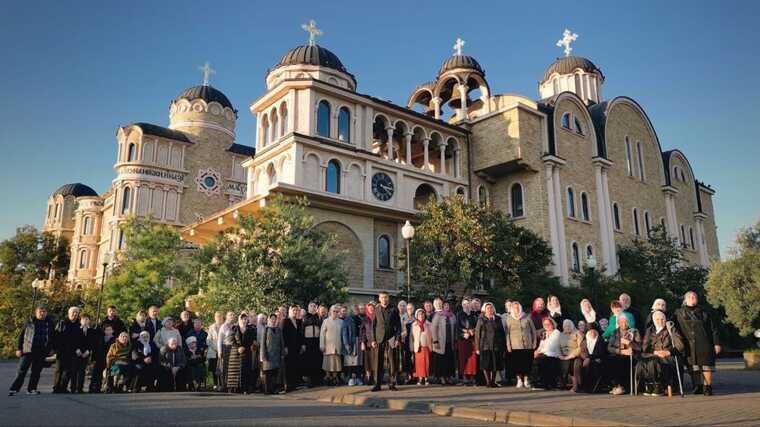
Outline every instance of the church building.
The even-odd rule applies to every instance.
[[[698,180],[683,151],[663,151],[654,127],[643,108],[630,96],[604,97],[605,75],[591,60],[573,55],[570,45],[578,36],[566,30],[558,45],[565,48],[565,56],[550,64],[541,78],[537,98],[493,92],[481,63],[463,53],[464,41],[457,39],[452,56],[444,60],[434,80],[415,87],[403,107],[357,91],[358,80],[334,53],[314,41],[320,33],[313,21],[303,27],[310,35],[309,43],[289,51],[267,72],[265,92],[248,106],[257,123],[255,150],[234,143],[235,110],[223,94],[207,84],[186,90],[171,103],[169,128],[140,123],[118,128],[117,179],[102,197],[83,185],[64,186],[50,198],[48,213],[50,229],[61,229],[72,242],[71,281],[90,281],[100,274],[97,259],[123,246],[117,224],[129,214],[147,215],[182,228],[183,239],[198,245],[209,241],[243,215],[254,214],[276,193],[307,196],[317,226],[336,235],[349,279],[349,293],[358,296],[405,288],[405,277],[394,256],[404,245],[401,228],[427,199],[458,196],[502,210],[549,242],[553,250],[552,272],[568,285],[592,257],[607,275],[618,272],[617,248],[635,239],[646,239],[650,229],[660,223],[683,248],[689,263],[706,266],[719,255],[712,200],[715,190]],[[97,237],[87,238],[85,220],[90,217]],[[83,249],[93,254],[83,265],[78,256]]]

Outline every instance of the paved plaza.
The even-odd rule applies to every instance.
[[[51,395],[52,368],[43,372],[40,396],[28,396],[22,393],[14,397],[0,396],[0,425],[238,425],[283,426],[287,425],[336,426],[412,425],[416,426],[495,425],[485,420],[526,425],[602,425],[619,424],[676,425],[760,425],[760,371],[742,371],[738,362],[720,363],[713,397],[695,396],[664,398],[574,394],[567,392],[535,392],[506,388],[496,389],[432,386],[428,387],[404,386],[397,392],[384,391],[372,394],[367,387],[346,387],[303,390],[284,396],[269,397],[261,395],[242,396],[213,393],[155,393],[96,395]],[[0,369],[5,388],[12,379],[16,366],[14,362],[1,362]]]

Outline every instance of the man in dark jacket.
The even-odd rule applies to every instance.
[[[102,329],[97,328],[94,335],[95,343],[93,349],[91,379],[88,391],[91,393],[100,393],[102,388],[102,384],[104,373],[106,366],[106,359],[107,353],[111,346],[116,340],[116,336],[114,335],[112,326],[108,325]]]
[[[107,315],[101,322],[101,329],[104,329],[105,327],[110,325],[113,329],[114,335],[118,337],[119,333],[128,331],[125,323],[120,319],[118,315],[118,311],[116,307],[112,305],[107,308]]]
[[[79,316],[80,310],[77,306],[73,306],[68,309],[67,318],[60,321],[56,327],[55,334],[56,368],[54,376],[54,382],[53,393],[67,393],[68,384],[72,378],[78,351],[79,339],[81,332],[81,328]]]
[[[380,303],[376,308],[374,321],[372,326],[374,331],[374,335],[375,341],[371,343],[372,348],[377,348],[377,362],[375,373],[375,384],[372,391],[380,391],[385,369],[385,361],[388,360],[389,386],[389,390],[397,390],[395,383],[398,369],[396,352],[399,345],[401,329],[399,312],[395,308],[389,305],[390,298],[387,293],[381,292],[378,297]]]
[[[41,371],[44,366],[45,358],[52,353],[52,348],[55,328],[53,322],[47,318],[46,307],[40,306],[35,309],[35,315],[27,321],[20,333],[17,340],[16,356],[20,358],[17,375],[9,390],[9,396],[15,395],[22,387],[28,370],[31,366],[31,373],[27,390],[27,394],[39,394],[37,388]]]
[[[80,324],[81,326],[78,336],[78,341],[73,362],[71,384],[70,389],[72,393],[82,393],[87,366],[91,358],[93,346],[96,345],[95,337],[97,335],[90,325],[91,318],[86,314],[81,316]]]
[[[146,328],[150,335],[150,340],[152,341],[158,331],[163,326],[161,321],[158,317],[159,311],[158,307],[155,305],[151,305],[148,309],[148,317],[146,320]]]
[[[285,365],[286,369],[285,390],[287,392],[294,391],[300,382],[301,372],[299,368],[299,362],[301,355],[305,350],[303,336],[303,328],[301,320],[297,318],[300,307],[294,305],[289,308],[288,314],[288,318],[282,322],[283,337],[285,350]]]
[[[698,298],[695,292],[690,291],[685,294],[684,306],[676,311],[675,316],[677,325],[686,341],[687,353],[687,361],[690,366],[694,387],[694,394],[712,395],[712,377],[715,370],[715,360],[721,349],[719,342],[718,332],[708,314],[698,306]]]

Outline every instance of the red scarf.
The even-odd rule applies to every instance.
[[[421,320],[417,319],[419,320],[416,321],[420,328],[421,332],[424,332],[425,319]]]

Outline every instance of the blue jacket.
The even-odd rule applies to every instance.
[[[341,329],[341,336],[344,349],[344,354],[349,355],[356,355],[357,350],[355,346],[357,335],[357,329],[355,320],[353,314],[344,319]]]

